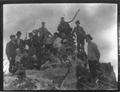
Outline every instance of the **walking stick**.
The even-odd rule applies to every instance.
[[[63,85],[66,78],[70,72],[71,65],[70,67],[71,64],[69,60],[70,65],[68,65],[68,70],[64,76],[63,75],[62,81],[60,85],[60,87],[61,89]]]

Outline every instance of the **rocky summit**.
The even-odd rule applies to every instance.
[[[116,90],[117,88],[117,84],[114,71],[113,72],[113,68],[110,63],[100,63],[100,68],[98,72],[99,72],[99,78],[95,81],[97,82],[93,83],[89,81],[89,78],[90,74],[88,69],[85,74],[84,69],[81,65],[80,73],[81,71],[81,73],[78,80],[77,81],[76,74],[76,66],[75,62],[69,67],[71,68],[66,67],[66,65],[59,63],[54,64],[50,66],[49,65],[48,63],[47,63],[45,68],[41,68],[40,70],[34,69],[25,70],[26,76],[22,79],[20,79],[16,76],[18,75],[9,75],[11,74],[4,75],[4,90]],[[79,60],[81,62],[80,58],[75,61]],[[76,87],[77,85],[79,88],[79,89]]]

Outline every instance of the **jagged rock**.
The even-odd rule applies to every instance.
[[[116,83],[116,79],[115,74],[113,68],[110,63],[101,63],[101,65],[100,66],[103,73],[103,75],[106,79],[106,81],[108,81],[112,83]]]
[[[4,87],[5,90],[32,90],[36,89],[36,87],[35,82],[28,78],[27,77],[21,80],[19,79],[15,76],[5,76]]]
[[[4,89],[7,90],[7,89],[12,90],[49,90],[78,90],[76,87],[77,85],[76,71],[76,67],[78,64],[79,61],[80,67],[79,65],[80,69],[79,69],[81,73],[79,85],[79,90],[101,90],[117,89],[117,84],[115,74],[113,70],[113,68],[110,63],[100,63],[100,72],[104,73],[100,76],[100,79],[95,82],[97,83],[93,83],[89,82],[89,80],[90,72],[88,71],[89,67],[85,69],[87,70],[85,72],[84,69],[85,71],[84,65],[86,63],[76,57],[78,56],[77,55],[74,50],[74,52],[63,59],[62,55],[66,54],[65,50],[61,51],[59,57],[56,56],[49,52],[44,52],[44,58],[43,56],[44,65],[48,67],[38,70],[26,70],[26,77],[25,79],[21,81],[15,76],[4,76]],[[72,43],[71,47],[74,48],[74,43]],[[51,64],[55,64],[55,68],[53,65]],[[69,73],[68,70],[68,69],[70,69]],[[47,62],[48,61],[50,62]],[[69,62],[71,63],[68,63]],[[68,68],[69,67],[71,68]]]

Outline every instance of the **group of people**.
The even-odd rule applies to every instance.
[[[6,48],[6,52],[8,59],[10,62],[9,72],[13,74],[14,74],[20,70],[24,70],[24,68],[30,68],[35,66],[38,69],[40,69],[40,66],[45,63],[45,61],[49,59],[50,60],[49,55],[50,57],[50,53],[54,54],[54,55],[59,57],[65,59],[67,52],[71,51],[71,53],[74,53],[75,49],[75,38],[77,38],[77,49],[78,57],[81,55],[80,59],[84,60],[83,56],[84,57],[87,58],[89,65],[90,71],[93,77],[93,79],[96,75],[96,65],[99,61],[100,55],[100,53],[98,49],[96,44],[93,42],[92,41],[93,38],[88,33],[87,35],[83,28],[83,27],[80,26],[80,21],[78,20],[74,23],[77,25],[73,28],[71,28],[69,22],[66,22],[63,16],[61,19],[60,23],[57,28],[58,32],[55,32],[54,35],[51,34],[45,26],[45,22],[42,22],[40,28],[36,29],[29,33],[29,39],[27,39],[27,36],[24,40],[20,38],[22,34],[19,30],[16,34],[17,35],[11,35],[10,37],[11,41],[7,43]],[[87,51],[88,49],[88,53],[86,54],[84,49],[85,39],[88,44]],[[48,54],[49,54],[48,57],[46,57],[44,56]],[[24,72],[20,72],[18,73],[22,73]]]

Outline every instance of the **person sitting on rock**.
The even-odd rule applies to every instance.
[[[57,28],[60,34],[65,33],[66,36],[70,34],[72,30],[72,29],[69,24],[69,23],[65,21],[64,17],[61,17],[61,19],[60,23]]]
[[[62,40],[58,33],[56,33],[58,32],[54,33],[54,35],[52,39],[53,41],[53,51],[54,55],[57,55],[57,52],[60,51],[61,45],[62,45],[61,42]]]

